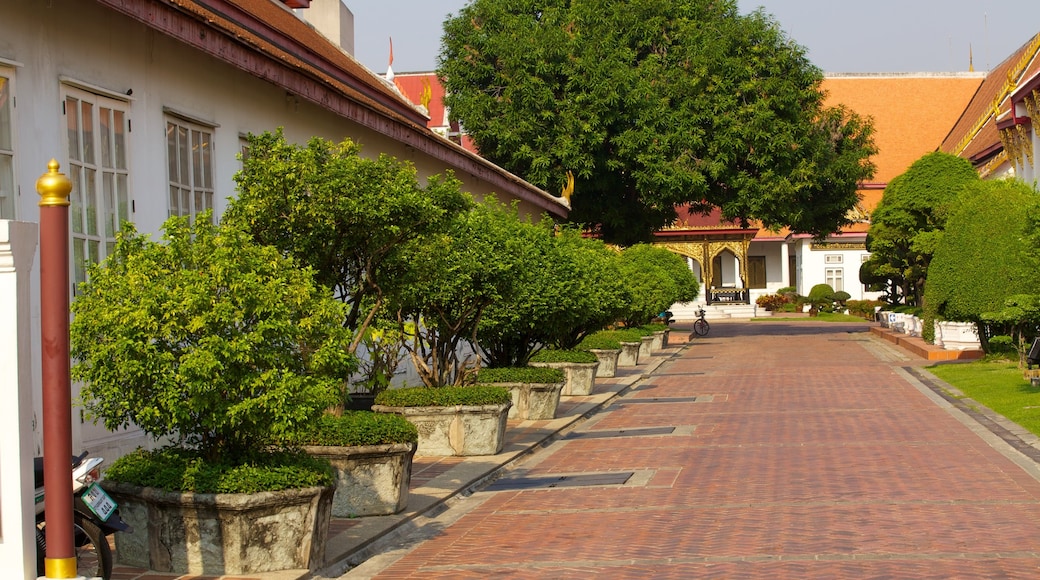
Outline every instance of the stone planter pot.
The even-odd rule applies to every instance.
[[[652,356],[654,340],[654,335],[642,337],[639,349],[638,359],[645,361]]]
[[[334,487],[317,487],[251,494],[202,494],[171,492],[121,483],[105,482],[104,488],[120,506],[120,515],[135,531],[130,534],[116,534],[116,559],[121,564],[177,574],[234,575],[301,569],[316,570],[324,564]]]
[[[619,357],[621,353],[621,349],[589,349],[597,357],[599,364],[595,376],[598,377],[610,378],[615,377],[618,364]]]
[[[550,420],[555,418],[565,382],[557,383],[488,383],[497,386],[507,388],[510,392],[512,405],[508,410],[508,419],[529,420]]]
[[[981,348],[975,324],[967,322],[936,321],[934,324],[935,330],[935,345],[943,348],[947,350],[964,350]]]
[[[331,463],[336,473],[336,487],[332,505],[332,516],[341,518],[362,516],[387,515],[400,512],[407,508],[412,461],[416,448],[415,443],[402,443],[362,446],[304,446],[303,450],[312,456],[326,459]]]
[[[621,352],[617,363],[619,367],[637,366],[638,362],[641,342],[636,342],[620,342]]]
[[[591,394],[593,389],[597,370],[599,363],[546,362],[530,362],[529,366],[556,368],[561,369],[565,372],[566,380],[561,394],[565,396],[585,396]]]
[[[652,351],[660,351],[667,347],[667,343],[668,335],[668,331],[657,331],[653,333],[652,338]]]
[[[419,438],[416,454],[431,456],[458,456],[491,455],[499,453],[503,449],[508,410],[513,404],[505,403],[500,405],[461,405],[446,407],[393,407],[374,405],[373,410],[377,412],[386,412],[399,414],[417,427]]]

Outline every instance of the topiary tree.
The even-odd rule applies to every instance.
[[[430,177],[425,186],[420,184],[414,167],[384,154],[372,160],[360,157],[360,146],[348,140],[337,143],[313,137],[304,147],[286,142],[281,130],[249,136],[249,153],[235,178],[239,197],[232,199],[222,220],[248,230],[257,243],[276,247],[280,252],[313,269],[316,280],[348,305],[343,324],[355,334],[349,350],[354,352],[389,294],[393,292],[410,264],[403,260],[411,244],[420,243],[423,237],[445,230],[453,215],[473,205],[469,196],[460,191],[460,182],[451,177]]]
[[[1026,366],[1026,356],[1029,350],[1026,343],[1037,336],[1037,330],[1040,326],[1040,296],[1033,294],[1017,294],[1007,298],[1002,309],[992,312],[985,312],[980,315],[980,320],[992,329],[989,335],[1001,333],[1005,330],[1009,332],[1011,336],[1007,336],[1009,345],[1018,355],[1019,368]],[[986,352],[1000,352],[1002,348],[994,346],[992,338]]]
[[[968,184],[979,181],[978,176],[970,162],[957,156],[941,152],[932,152],[915,161],[908,170],[891,181],[885,189],[882,199],[872,214],[866,243],[871,256],[861,267],[860,279],[862,283],[876,285],[885,280],[890,287],[889,293],[892,303],[901,299],[912,305],[921,305],[929,265],[951,210],[956,204],[958,193]]]
[[[486,308],[497,302],[508,303],[515,297],[514,290],[525,273],[515,267],[509,256],[523,243],[512,235],[518,231],[517,215],[490,198],[486,202],[456,215],[446,233],[425,237],[423,244],[412,244],[407,255],[408,269],[402,271],[398,291],[391,296],[390,304],[397,315],[401,330],[406,336],[405,346],[424,384],[431,387],[467,384],[480,366],[480,356],[459,350],[462,343],[476,343],[476,330]]]
[[[808,301],[810,304],[810,316],[817,316],[821,310],[825,310],[833,304],[835,292],[829,284],[817,284],[812,287],[808,296]]]
[[[125,223],[110,258],[89,268],[89,280],[81,286],[72,306],[71,340],[74,378],[84,382],[81,394],[86,410],[112,430],[134,424],[157,439],[169,437],[213,460],[246,457],[271,437],[281,437],[318,418],[335,400],[357,362],[346,350],[352,333],[343,327],[344,307],[314,282],[310,270],[300,268],[273,248],[254,245],[247,233],[227,225],[213,226],[208,212],[189,225],[187,218],[171,218],[164,226],[163,243],[153,242]]]
[[[556,233],[551,222],[545,221],[538,225],[523,223],[517,218],[517,231],[512,233],[509,254],[498,259],[510,261],[516,274],[512,300],[492,303],[486,308],[477,328],[477,343],[491,367],[525,366],[531,356],[544,346],[551,345],[566,349],[573,348],[585,335],[615,321],[627,295],[617,270],[614,257],[601,241],[582,237],[578,231],[567,227]]]
[[[926,310],[933,316],[949,320],[981,323],[983,313],[997,312],[1003,309],[1008,298],[1017,294],[1033,294],[1040,285],[1040,271],[1037,248],[1037,217],[1040,213],[1040,193],[1019,181],[1002,181],[979,181],[971,184],[962,192],[957,206],[946,222],[946,228],[929,266],[925,298]],[[986,334],[980,324],[979,335],[985,347]]]
[[[676,302],[687,302],[695,299],[699,291],[699,285],[682,258],[665,249],[645,244],[637,244],[622,251],[619,258],[621,272],[629,289],[630,300],[622,318],[627,326],[635,327],[649,323],[653,318]]]

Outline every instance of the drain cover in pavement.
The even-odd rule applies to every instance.
[[[618,401],[619,404],[640,403],[677,403],[700,402],[711,402],[712,396],[708,396],[680,397],[663,397],[641,398],[624,398]]]
[[[507,478],[497,480],[484,489],[487,491],[502,491],[536,489],[568,487],[573,487],[607,485],[624,485],[635,472],[610,472],[612,473],[589,474]]]
[[[564,437],[565,440],[603,438],[640,436],[667,435],[674,432],[675,427],[654,427],[650,428],[622,429],[578,432],[570,433]]]

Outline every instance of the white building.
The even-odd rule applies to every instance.
[[[359,64],[338,43],[351,50],[353,18],[339,0],[286,0],[296,11],[276,0],[53,0],[46,2],[0,0],[0,189],[0,219],[37,222],[39,214],[34,183],[54,157],[74,183],[70,216],[73,287],[84,278],[84,262],[104,259],[121,220],[132,220],[140,232],[155,233],[170,215],[192,215],[212,207],[219,215],[235,192],[233,180],[247,135],[283,127],[287,140],[302,143],[314,135],[337,141],[347,137],[361,144],[366,156],[386,153],[415,164],[421,179],[450,170],[477,199],[493,191],[501,200],[519,200],[522,213],[567,216],[565,203],[427,129],[427,114],[403,98],[396,88]],[[140,432],[112,433],[85,420],[78,410],[74,412],[73,445],[112,458],[143,442]],[[40,415],[38,260],[32,278],[35,412]],[[337,41],[333,43],[308,22],[308,17]]]

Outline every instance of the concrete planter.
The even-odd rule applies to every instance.
[[[401,415],[416,426],[420,435],[416,454],[431,456],[459,456],[492,455],[499,453],[503,449],[508,410],[513,404],[506,403],[499,405],[486,405],[439,407],[393,407],[374,405],[373,411],[395,413]]]
[[[934,325],[935,331],[935,344],[947,350],[961,350],[978,349],[982,347],[979,341],[975,324],[967,322],[936,321]]]
[[[104,488],[120,506],[120,516],[135,529],[132,534],[116,534],[116,559],[121,564],[176,574],[234,575],[286,570],[316,570],[324,564],[334,487],[317,487],[251,494],[202,494],[171,492],[121,483],[105,482]]]
[[[615,377],[618,364],[619,357],[621,353],[621,349],[589,349],[597,357],[599,364],[595,376],[598,377],[610,378]]]
[[[638,356],[640,360],[646,361],[651,357],[654,347],[654,335],[642,337],[640,344]]]
[[[558,383],[489,383],[509,390],[512,404],[508,412],[508,419],[529,420],[546,420],[555,419],[564,382]]]
[[[652,351],[660,351],[667,347],[668,337],[668,333],[667,329],[662,331],[655,331],[652,336]]]
[[[620,342],[621,352],[617,363],[619,367],[637,366],[640,354],[640,348],[641,342],[636,342]]]
[[[326,459],[331,463],[336,473],[336,489],[332,504],[332,516],[341,518],[362,516],[387,515],[400,512],[407,508],[412,461],[416,448],[415,443],[402,443],[362,446],[304,446],[303,450],[312,456]]]
[[[565,372],[566,380],[561,394],[565,396],[585,396],[592,393],[599,362],[591,363],[556,362],[531,362],[529,366],[540,367],[545,367],[561,369]]]

